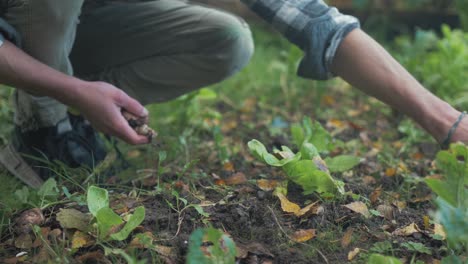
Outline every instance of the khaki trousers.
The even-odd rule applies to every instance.
[[[104,4],[82,9],[83,0],[0,0],[7,7],[5,13],[0,15],[20,33],[23,41],[23,50],[40,61],[62,72],[89,80],[99,80],[108,82],[122,89],[130,95],[144,104],[166,101],[195,89],[218,82],[234,74],[247,64],[253,52],[253,44],[250,30],[245,22],[239,18],[221,11],[176,0],[160,0],[135,2],[123,2],[104,0]],[[15,123],[24,130],[31,130],[46,126],[53,126],[66,117],[67,107],[52,98],[33,96],[18,89],[15,94]]]

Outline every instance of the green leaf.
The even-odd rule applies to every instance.
[[[436,218],[444,228],[447,235],[447,240],[450,247],[454,249],[465,248],[468,246],[468,210],[465,208],[458,208],[453,206],[449,203],[440,197],[436,198],[436,203],[438,207],[438,210],[436,214]]]
[[[303,145],[305,138],[304,131],[300,125],[298,124],[292,124],[291,127],[291,132],[293,141],[296,146],[299,147]]]
[[[331,158],[327,157],[325,160],[326,164],[327,164],[330,171],[331,172],[342,172],[347,171],[351,169],[360,163],[361,159],[357,157],[349,155],[341,155]]]
[[[76,229],[85,232],[89,231],[90,227],[91,217],[89,214],[85,214],[75,209],[62,209],[57,213],[56,218],[57,220],[60,224],[62,228],[69,229]]]
[[[311,143],[315,146],[320,153],[329,151],[331,147],[332,138],[328,131],[323,128],[319,122],[315,121],[312,126],[312,135],[309,141]]]
[[[319,153],[317,149],[314,145],[310,143],[304,142],[301,147],[300,154],[301,152],[302,159],[307,159],[312,160],[314,157],[319,156]]]
[[[187,258],[187,264],[235,264],[236,248],[233,240],[221,231],[213,228],[207,228],[205,229],[198,229],[192,233],[190,237],[189,250]],[[210,246],[206,246],[205,252],[202,249],[203,242],[209,242]],[[204,253],[208,252],[208,254]]]
[[[201,248],[201,247],[203,243],[204,231],[203,229],[196,229],[191,235],[189,239],[189,251],[187,257],[187,264],[196,264],[207,263],[211,263],[210,261],[205,255]]]
[[[403,263],[399,260],[395,258],[387,256],[385,256],[377,254],[372,254],[369,259],[367,263],[370,264],[401,264]]]
[[[426,184],[432,189],[432,191],[452,205],[456,205],[456,194],[447,182],[439,180],[440,179],[425,179]]]
[[[304,194],[309,194],[313,192],[323,193],[328,192],[333,193],[337,193],[339,190],[337,185],[334,179],[327,173],[318,169],[314,163],[310,160],[302,160],[300,161],[292,162],[286,165],[284,169],[289,178],[290,179],[301,186],[304,190]]]
[[[103,208],[108,208],[109,206],[109,198],[107,190],[95,186],[91,186],[88,190],[87,197],[88,208],[92,215],[96,217],[97,217],[98,210],[99,211]]]
[[[191,205],[199,214],[205,217],[209,217],[210,216],[209,213],[205,212],[201,206],[197,204],[193,204],[195,205]]]
[[[268,152],[263,144],[257,140],[256,141],[255,139],[248,142],[248,146],[251,153],[258,159],[266,163],[271,166],[280,167],[281,167],[288,163],[299,160],[302,154],[298,153],[293,156],[292,157],[280,160],[273,155]]]
[[[112,234],[124,223],[120,216],[115,213],[111,208],[107,207],[103,207],[96,213],[96,217],[99,231],[99,236],[101,239],[105,239],[110,235]]]
[[[40,188],[37,193],[40,199],[44,202],[53,202],[57,201],[58,198],[60,193],[58,187],[57,188],[57,183],[53,178],[49,178]]]
[[[145,208],[142,206],[136,208],[134,212],[130,217],[124,227],[118,232],[110,235],[111,238],[118,241],[121,241],[126,239],[132,231],[142,223],[145,217]]]
[[[432,253],[429,248],[424,245],[424,244],[418,242],[414,242],[408,241],[410,242],[405,242],[401,245],[404,247],[408,249],[409,251],[414,252],[426,254],[431,255]]]

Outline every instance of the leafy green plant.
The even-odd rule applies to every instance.
[[[443,225],[447,235],[448,246],[457,252],[468,252],[468,160],[468,147],[462,144],[452,144],[449,150],[439,152],[436,159],[437,165],[442,171],[444,177],[442,180],[438,179],[426,179],[426,184],[438,195],[436,202],[438,209],[436,215],[436,219]],[[456,258],[455,256],[450,258]]]
[[[328,153],[333,147],[333,142],[332,138],[326,130],[317,122],[313,123],[309,118],[305,118],[302,126],[298,124],[293,125],[291,129],[293,140],[300,150],[299,152],[295,153],[288,147],[282,145],[281,150],[274,150],[274,154],[269,153],[264,145],[259,140],[252,140],[248,142],[248,146],[252,154],[258,159],[271,166],[281,167],[288,177],[288,179],[303,187],[304,194],[309,194],[313,192],[324,194],[344,194],[343,182],[334,179],[329,172],[342,172],[350,169],[359,163],[360,159],[356,157],[345,155],[337,156],[332,158],[328,157],[324,160],[321,158],[320,153]]]
[[[189,252],[187,256],[187,264],[235,264],[236,248],[234,241],[220,230],[212,228],[206,228],[204,229],[198,229],[193,232],[190,237],[189,248]]]
[[[367,263],[370,264],[401,264],[403,263],[399,260],[395,258],[387,256],[385,256],[377,254],[372,254],[369,259]]]
[[[126,239],[129,235],[145,218],[145,208],[142,206],[136,208],[133,214],[128,216],[125,221],[109,207],[109,200],[108,191],[104,189],[94,186],[88,188],[87,198],[88,208],[91,214],[95,217],[98,228],[99,238],[105,240],[114,240],[121,241]]]

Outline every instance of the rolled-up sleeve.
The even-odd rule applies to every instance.
[[[330,68],[338,48],[341,43],[348,33],[355,29],[361,27],[358,19],[352,16],[341,14],[336,8],[328,6],[321,0],[241,0],[253,11],[270,24],[290,41],[295,44],[304,51],[304,56],[300,63],[298,70],[298,75],[302,77],[320,80],[328,79],[333,77]]]
[[[5,40],[7,40],[19,47],[21,46],[21,40],[20,36],[16,30],[2,18],[0,18],[0,47],[2,46]]]

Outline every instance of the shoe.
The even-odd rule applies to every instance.
[[[79,116],[74,116],[70,114],[68,118],[61,121],[55,126],[51,127],[41,128],[35,131],[21,132],[19,128],[15,127],[10,146],[7,146],[0,154],[0,162],[4,164],[7,169],[26,183],[31,186],[37,186],[39,181],[49,178],[52,174],[45,161],[53,162],[58,161],[66,165],[71,168],[76,168],[82,166],[89,168],[93,168],[102,161],[106,156],[105,145],[99,136],[85,119]],[[10,164],[13,160],[13,163],[21,164],[20,168],[25,166],[22,164],[26,161],[37,175],[17,175],[21,172],[11,170],[19,170]],[[40,180],[38,179],[29,180],[27,179],[39,176]],[[18,155],[11,154],[15,151],[21,155],[23,159]],[[29,182],[25,182],[26,178]]]

